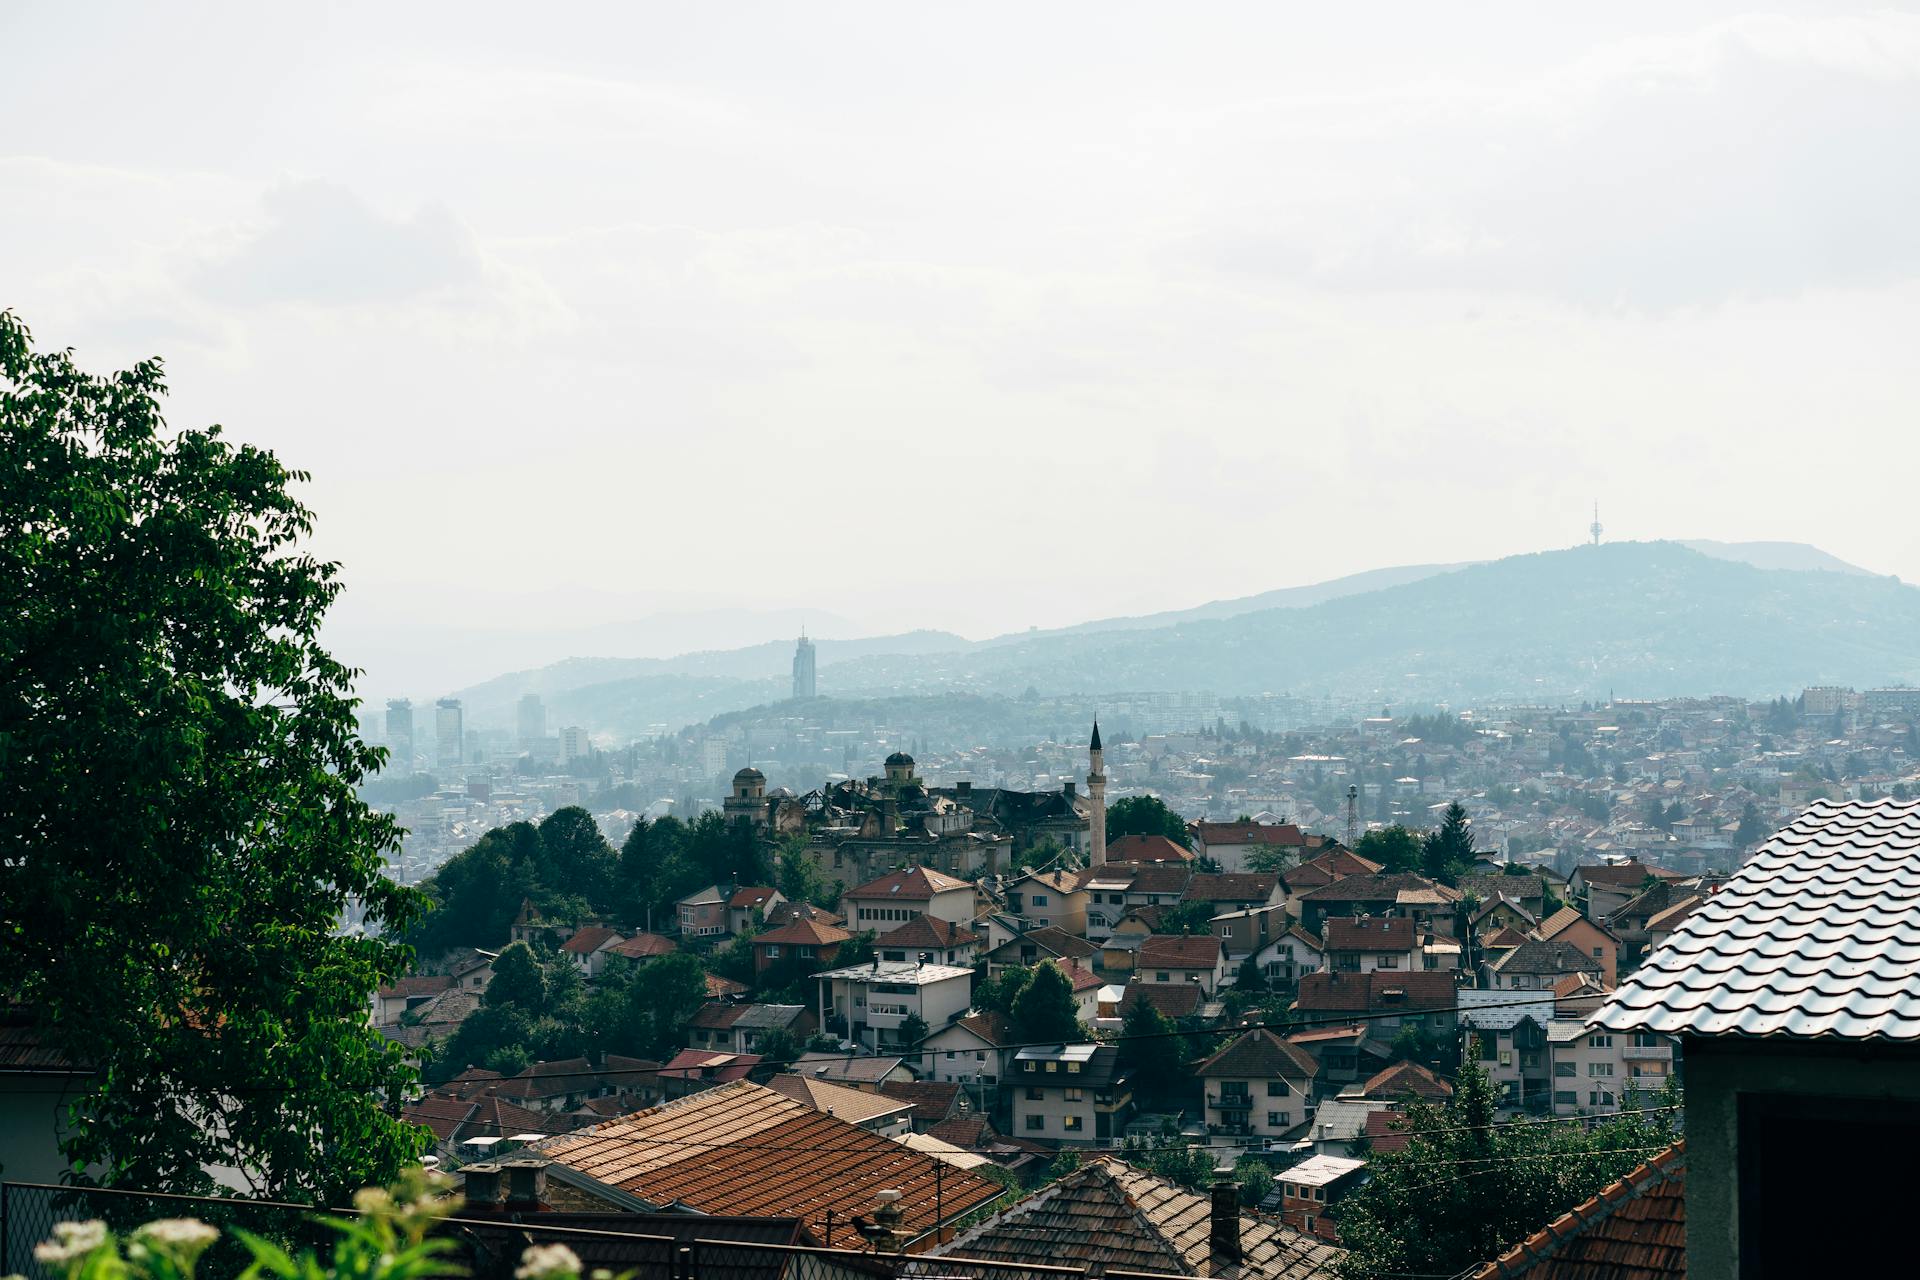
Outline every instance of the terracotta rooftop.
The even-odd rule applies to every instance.
[[[609,954],[635,960],[653,958],[673,953],[679,949],[676,941],[663,935],[654,933],[642,932],[608,949]]]
[[[580,927],[563,945],[561,950],[569,954],[582,955],[590,955],[599,950],[610,941],[620,941],[620,936],[615,930],[602,926],[589,925]]]
[[[1024,945],[1031,945],[1051,956],[1072,959],[1083,959],[1096,955],[1098,948],[1084,939],[1053,926],[1043,926],[1016,936],[990,953],[991,957],[1005,964],[1007,955],[1017,955]]]
[[[1200,873],[1191,877],[1183,894],[1183,901],[1214,902],[1265,902],[1274,895],[1279,886],[1279,876],[1271,873]]]
[[[1425,877],[1409,873],[1366,873],[1347,876],[1301,894],[1304,900],[1312,901],[1395,902],[1402,892],[1432,890],[1441,887]]]
[[[1154,967],[1210,969],[1220,963],[1223,941],[1214,935],[1172,935],[1150,934],[1143,941],[1138,954],[1138,966]]]
[[[921,915],[876,938],[874,945],[878,947],[932,948],[951,948],[979,942],[977,935],[949,921],[936,917]]]
[[[811,919],[827,924],[840,925],[845,923],[843,918],[834,912],[803,902],[786,901],[779,904],[769,910],[764,917],[767,926],[774,927],[799,919]]]
[[[1164,862],[1185,863],[1193,860],[1194,854],[1163,834],[1135,834],[1114,838],[1108,842],[1106,851],[1108,863],[1123,862],[1153,863]]]
[[[930,900],[938,893],[950,890],[971,888],[967,882],[921,866],[917,866],[893,872],[846,892],[846,899]]]
[[[1673,1146],[1470,1274],[1473,1280],[1681,1280],[1686,1276],[1685,1141]]]
[[[753,938],[753,945],[757,947],[764,944],[829,946],[844,942],[851,938],[851,932],[836,925],[810,919],[798,919],[758,935]]]
[[[1589,955],[1580,948],[1559,939],[1546,940],[1529,940],[1503,954],[1489,963],[1488,969],[1504,976],[1520,974],[1537,975],[1557,975],[1581,972],[1602,972],[1602,961]]]
[[[1605,925],[1591,921],[1577,908],[1569,905],[1562,908],[1541,920],[1536,930],[1541,939],[1553,939],[1575,924],[1584,921],[1591,924],[1601,932],[1611,937],[1615,936]]]
[[[730,909],[763,908],[777,896],[774,888],[763,886],[743,886],[735,889],[727,902]]]
[[[1296,824],[1269,825],[1253,822],[1213,822],[1199,821],[1190,827],[1205,845],[1259,845],[1273,847],[1303,847],[1307,839]]]
[[[1416,945],[1415,921],[1408,917],[1375,917],[1365,918],[1329,917],[1324,923],[1324,950],[1331,951],[1374,952],[1379,951],[1407,952]]]
[[[793,1216],[821,1235],[829,1212],[844,1227],[854,1216],[871,1214],[878,1190],[898,1189],[905,1229],[917,1233],[934,1227],[936,1193],[945,1219],[958,1217],[1001,1194],[1000,1187],[755,1084],[741,1080],[539,1144],[546,1157],[657,1206],[676,1204],[707,1214]]]
[[[781,1073],[767,1081],[767,1087],[773,1091],[808,1106],[814,1110],[834,1116],[851,1124],[860,1125],[889,1116],[901,1116],[910,1111],[912,1105],[876,1092],[866,1091],[799,1074]]]
[[[1078,1170],[969,1229],[939,1253],[944,1256],[1030,1264],[1099,1265],[1105,1269],[1267,1280],[1333,1280],[1335,1264],[1345,1253],[1270,1219],[1240,1215],[1241,1262],[1212,1257],[1210,1199],[1111,1158],[1101,1158],[1082,1165]]]
[[[1369,1012],[1388,1013],[1399,1010],[1434,1011],[1453,1010],[1457,1001],[1454,976],[1446,971],[1423,972],[1376,971],[1368,973],[1309,973],[1301,976],[1296,1007],[1304,1012]]]
[[[921,1081],[886,1081],[878,1087],[882,1095],[908,1104],[911,1109],[911,1117],[916,1123],[931,1124],[943,1121],[952,1113],[960,1097],[961,1085],[955,1082]]]
[[[762,1060],[758,1054],[705,1050],[682,1049],[661,1068],[658,1074],[661,1079],[705,1080],[725,1082],[742,1081]]]
[[[745,984],[714,974],[708,974],[705,978],[706,993],[710,999],[717,999],[744,994],[750,989]]]
[[[1840,804],[1822,800],[1773,837],[1674,931],[1620,987],[1591,1021],[1606,1030],[1701,1036],[1776,1036],[1800,1039],[1913,1041],[1920,1038],[1920,992],[1914,981],[1920,945],[1920,802],[1877,801]]]
[[[1295,1079],[1310,1079],[1319,1074],[1319,1064],[1313,1055],[1264,1028],[1256,1028],[1245,1032],[1216,1053],[1193,1066],[1192,1074],[1206,1078]]]
[[[1384,1069],[1368,1079],[1360,1087],[1361,1096],[1372,1098],[1391,1098],[1411,1095],[1425,1100],[1438,1101],[1451,1097],[1454,1091],[1451,1084],[1420,1064],[1403,1060]]]
[[[1128,984],[1117,1011],[1122,1018],[1134,1005],[1141,1002],[1148,1003],[1164,1016],[1176,1020],[1197,1016],[1206,996],[1197,983],[1146,983],[1134,981]]]

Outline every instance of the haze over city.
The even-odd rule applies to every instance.
[[[565,653],[459,639],[723,609],[779,610],[762,638],[792,635],[795,612],[840,635],[939,627],[973,637],[1196,604],[1387,565],[1483,559],[1579,542],[1595,497],[1618,537],[1805,541],[1870,570],[1920,579],[1920,537],[1904,519],[1918,394],[1906,369],[1920,296],[1915,168],[1892,162],[1920,126],[1920,18],[1838,5],[1659,4],[1556,13],[1533,6],[1339,8],[1046,6],[940,14],[885,5],[563,8],[535,23],[517,6],[328,6],[324,9],[8,6],[0,104],[25,121],[0,156],[0,280],[41,339],[100,369],[164,353],[178,425],[218,421],[311,472],[319,551],[342,562],[349,587],[331,623],[342,651],[409,688],[445,687]],[[675,648],[631,625],[595,651],[655,655]]]

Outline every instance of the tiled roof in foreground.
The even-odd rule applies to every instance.
[[[1111,1158],[1100,1158],[977,1225],[940,1252],[943,1256],[1031,1264],[1074,1265],[1101,1264],[1105,1269],[1274,1280],[1330,1280],[1343,1250],[1316,1241],[1273,1220],[1241,1214],[1240,1235],[1244,1260],[1238,1263],[1210,1257],[1210,1199]],[[916,1274],[938,1275],[937,1265],[913,1268]]]
[[[1589,1021],[1605,1029],[1705,1036],[1781,1036],[1808,1040],[1920,1040],[1920,802],[1831,802],[1822,800],[1767,842],[1724,886],[1696,909]]]
[[[905,1226],[915,1234],[932,1228],[936,1204],[947,1221],[1001,1194],[1001,1187],[755,1084],[738,1081],[539,1144],[538,1150],[550,1159],[658,1206],[678,1204],[704,1214],[798,1217],[817,1233],[824,1232],[828,1213],[843,1227],[855,1215],[871,1214],[880,1189],[898,1189]]]
[[[1684,1141],[1666,1150],[1471,1274],[1471,1280],[1653,1280],[1682,1280],[1686,1274],[1684,1172]]]

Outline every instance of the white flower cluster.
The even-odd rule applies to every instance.
[[[106,1224],[99,1219],[82,1222],[62,1222],[54,1225],[55,1239],[35,1246],[34,1257],[39,1263],[57,1266],[85,1256],[104,1244],[107,1238]]]
[[[564,1244],[530,1246],[522,1254],[521,1265],[515,1272],[516,1280],[548,1280],[553,1277],[579,1275],[582,1269],[581,1260],[574,1251]]]
[[[135,1232],[135,1239],[175,1251],[197,1254],[217,1240],[219,1233],[217,1229],[199,1220],[188,1218],[159,1219],[145,1224]]]

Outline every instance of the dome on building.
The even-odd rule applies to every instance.
[[[765,775],[756,768],[749,766],[738,771],[734,776],[734,781],[736,785],[765,782]]]
[[[889,768],[896,767],[903,767],[910,768],[915,764],[912,756],[904,752],[894,752],[885,759],[884,765]]]
[[[779,786],[770,790],[767,794],[769,799],[791,799],[795,797],[793,790],[785,786]]]

